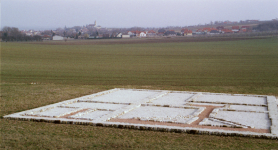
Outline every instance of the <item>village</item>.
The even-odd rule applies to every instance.
[[[167,37],[180,37],[184,36],[185,37],[204,36],[231,35],[249,33],[249,34],[258,32],[263,31],[257,27],[259,24],[276,23],[278,19],[273,19],[268,21],[251,20],[241,21],[220,21],[210,22],[209,24],[189,26],[179,27],[171,26],[163,28],[144,28],[140,27],[122,28],[111,28],[101,27],[95,20],[94,24],[89,24],[81,26],[58,28],[54,30],[45,30],[41,31],[33,30],[18,30],[18,28],[12,27],[4,27],[1,32],[1,39],[4,41],[28,41],[30,40],[35,41],[60,40],[64,40],[89,39],[99,39],[122,38],[144,38]]]

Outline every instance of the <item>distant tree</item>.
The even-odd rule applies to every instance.
[[[2,29],[3,34],[2,39],[4,41],[9,41],[9,34],[11,30],[11,28],[6,26]]]
[[[90,36],[87,34],[88,33],[84,34],[84,38],[88,38]]]
[[[164,29],[160,29],[159,28],[158,33],[165,33],[167,31]]]
[[[11,36],[12,36],[16,39],[14,40],[18,40],[21,36],[21,33],[18,28],[12,27],[11,30]]]
[[[34,35],[36,36],[33,36],[33,39],[36,41],[41,41],[42,39],[42,37],[38,35]]]
[[[75,26],[71,28],[75,29],[76,33],[77,32],[81,30],[81,26]]]
[[[4,29],[2,30],[3,34],[2,39],[3,41],[7,41],[8,37],[8,33],[7,29]]]
[[[54,33],[52,29],[51,31],[51,35],[54,36],[55,36],[55,31]]]
[[[5,26],[4,28],[3,26],[2,32],[10,32],[11,31],[11,27]]]
[[[5,26],[2,30],[3,34],[2,40],[11,41],[16,41],[21,40],[22,35],[18,28],[13,27],[9,27]]]
[[[44,30],[42,34],[45,35],[52,35],[53,33],[53,31],[51,30],[45,30],[45,32]]]
[[[60,28],[57,28],[55,34],[56,35],[58,35],[63,36],[64,34],[64,29]]]
[[[42,37],[38,35],[32,36],[28,36],[20,32],[18,28],[14,27],[5,27],[2,29],[3,37],[2,35],[2,40],[7,41],[26,41],[33,40],[38,41],[42,40]]]
[[[90,35],[96,34],[95,33],[96,29],[92,28],[87,29],[89,30],[88,33]]]
[[[24,35],[23,38],[24,41],[27,41],[32,40],[31,36],[28,36]]]
[[[267,31],[278,30],[278,21],[270,21],[272,22],[268,22],[260,24],[256,27],[253,29],[260,31]]]

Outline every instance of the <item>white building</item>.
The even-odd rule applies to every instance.
[[[146,32],[141,32],[140,35],[140,37],[146,37]]]
[[[122,33],[118,33],[116,37],[122,37]]]
[[[56,35],[54,37],[53,35],[53,40],[64,40],[64,37]]]
[[[122,38],[130,38],[130,35],[122,35]]]

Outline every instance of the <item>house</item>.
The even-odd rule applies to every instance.
[[[223,26],[219,26],[215,28],[218,30],[223,30],[225,28]]]
[[[181,30],[184,31],[181,33],[185,36],[192,36],[192,30],[184,29],[185,30]]]
[[[181,28],[181,33],[182,33],[187,30],[189,29],[184,28],[182,30]]]
[[[239,32],[243,33],[241,32],[247,32],[247,29],[246,28],[242,28]]]
[[[38,31],[36,31],[32,34],[35,35],[40,35],[42,34]]]
[[[246,32],[251,32],[252,31],[252,27],[250,26],[241,26],[241,31]]]
[[[233,33],[233,31],[229,29],[225,29],[225,28],[220,31],[223,33]]]
[[[203,28],[202,31],[206,32],[211,30],[211,28]]]
[[[192,33],[194,35],[205,35],[207,33],[202,31],[201,31],[197,31]]]
[[[128,33],[127,34],[131,36],[129,37],[136,37],[134,36],[139,37],[140,37],[140,35],[141,31],[135,30],[137,31],[128,31]]]
[[[246,28],[246,29],[251,27],[249,26],[241,26],[241,30],[242,28]]]
[[[28,36],[33,36],[33,33],[31,32],[26,32],[25,35]]]
[[[203,31],[207,33],[209,33],[213,30],[218,30],[215,28],[203,28]]]
[[[51,36],[47,35],[43,35],[42,39],[45,40],[50,40],[51,38]]]
[[[238,33],[240,29],[239,26],[232,26],[232,30],[234,33]]]
[[[133,31],[136,36],[136,37],[140,37],[140,33],[143,31],[139,31],[135,30],[137,31]]]
[[[147,32],[147,35],[148,37],[152,37],[156,36],[156,32],[152,30],[151,30]]]
[[[239,26],[232,26],[232,29],[240,29]]]
[[[123,37],[122,36],[122,33],[117,33],[116,37],[119,38]]]
[[[127,34],[123,35],[122,34],[122,38],[130,38],[131,36],[129,34],[125,35]]]
[[[56,35],[54,37],[53,35],[53,40],[64,40],[64,37]]]
[[[208,33],[211,34],[219,34],[221,33],[217,30],[212,30]]]
[[[141,37],[146,37],[147,33],[146,35],[146,32],[142,32],[138,35]]]
[[[191,34],[196,35],[203,35],[207,33],[202,29],[198,29],[191,32],[193,33]]]
[[[128,33],[127,34],[131,36],[135,36],[135,33],[132,31],[128,31]]]

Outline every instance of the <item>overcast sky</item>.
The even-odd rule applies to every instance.
[[[80,26],[88,24],[93,24],[96,19],[97,23],[103,27],[132,27],[136,26],[141,27],[155,27],[178,26],[184,26],[208,23],[211,21],[226,21],[224,20],[237,21],[250,19],[263,20],[270,20],[278,17],[278,0],[1,0],[1,27],[8,26],[18,27],[20,29],[55,29],[58,27],[65,27]]]

